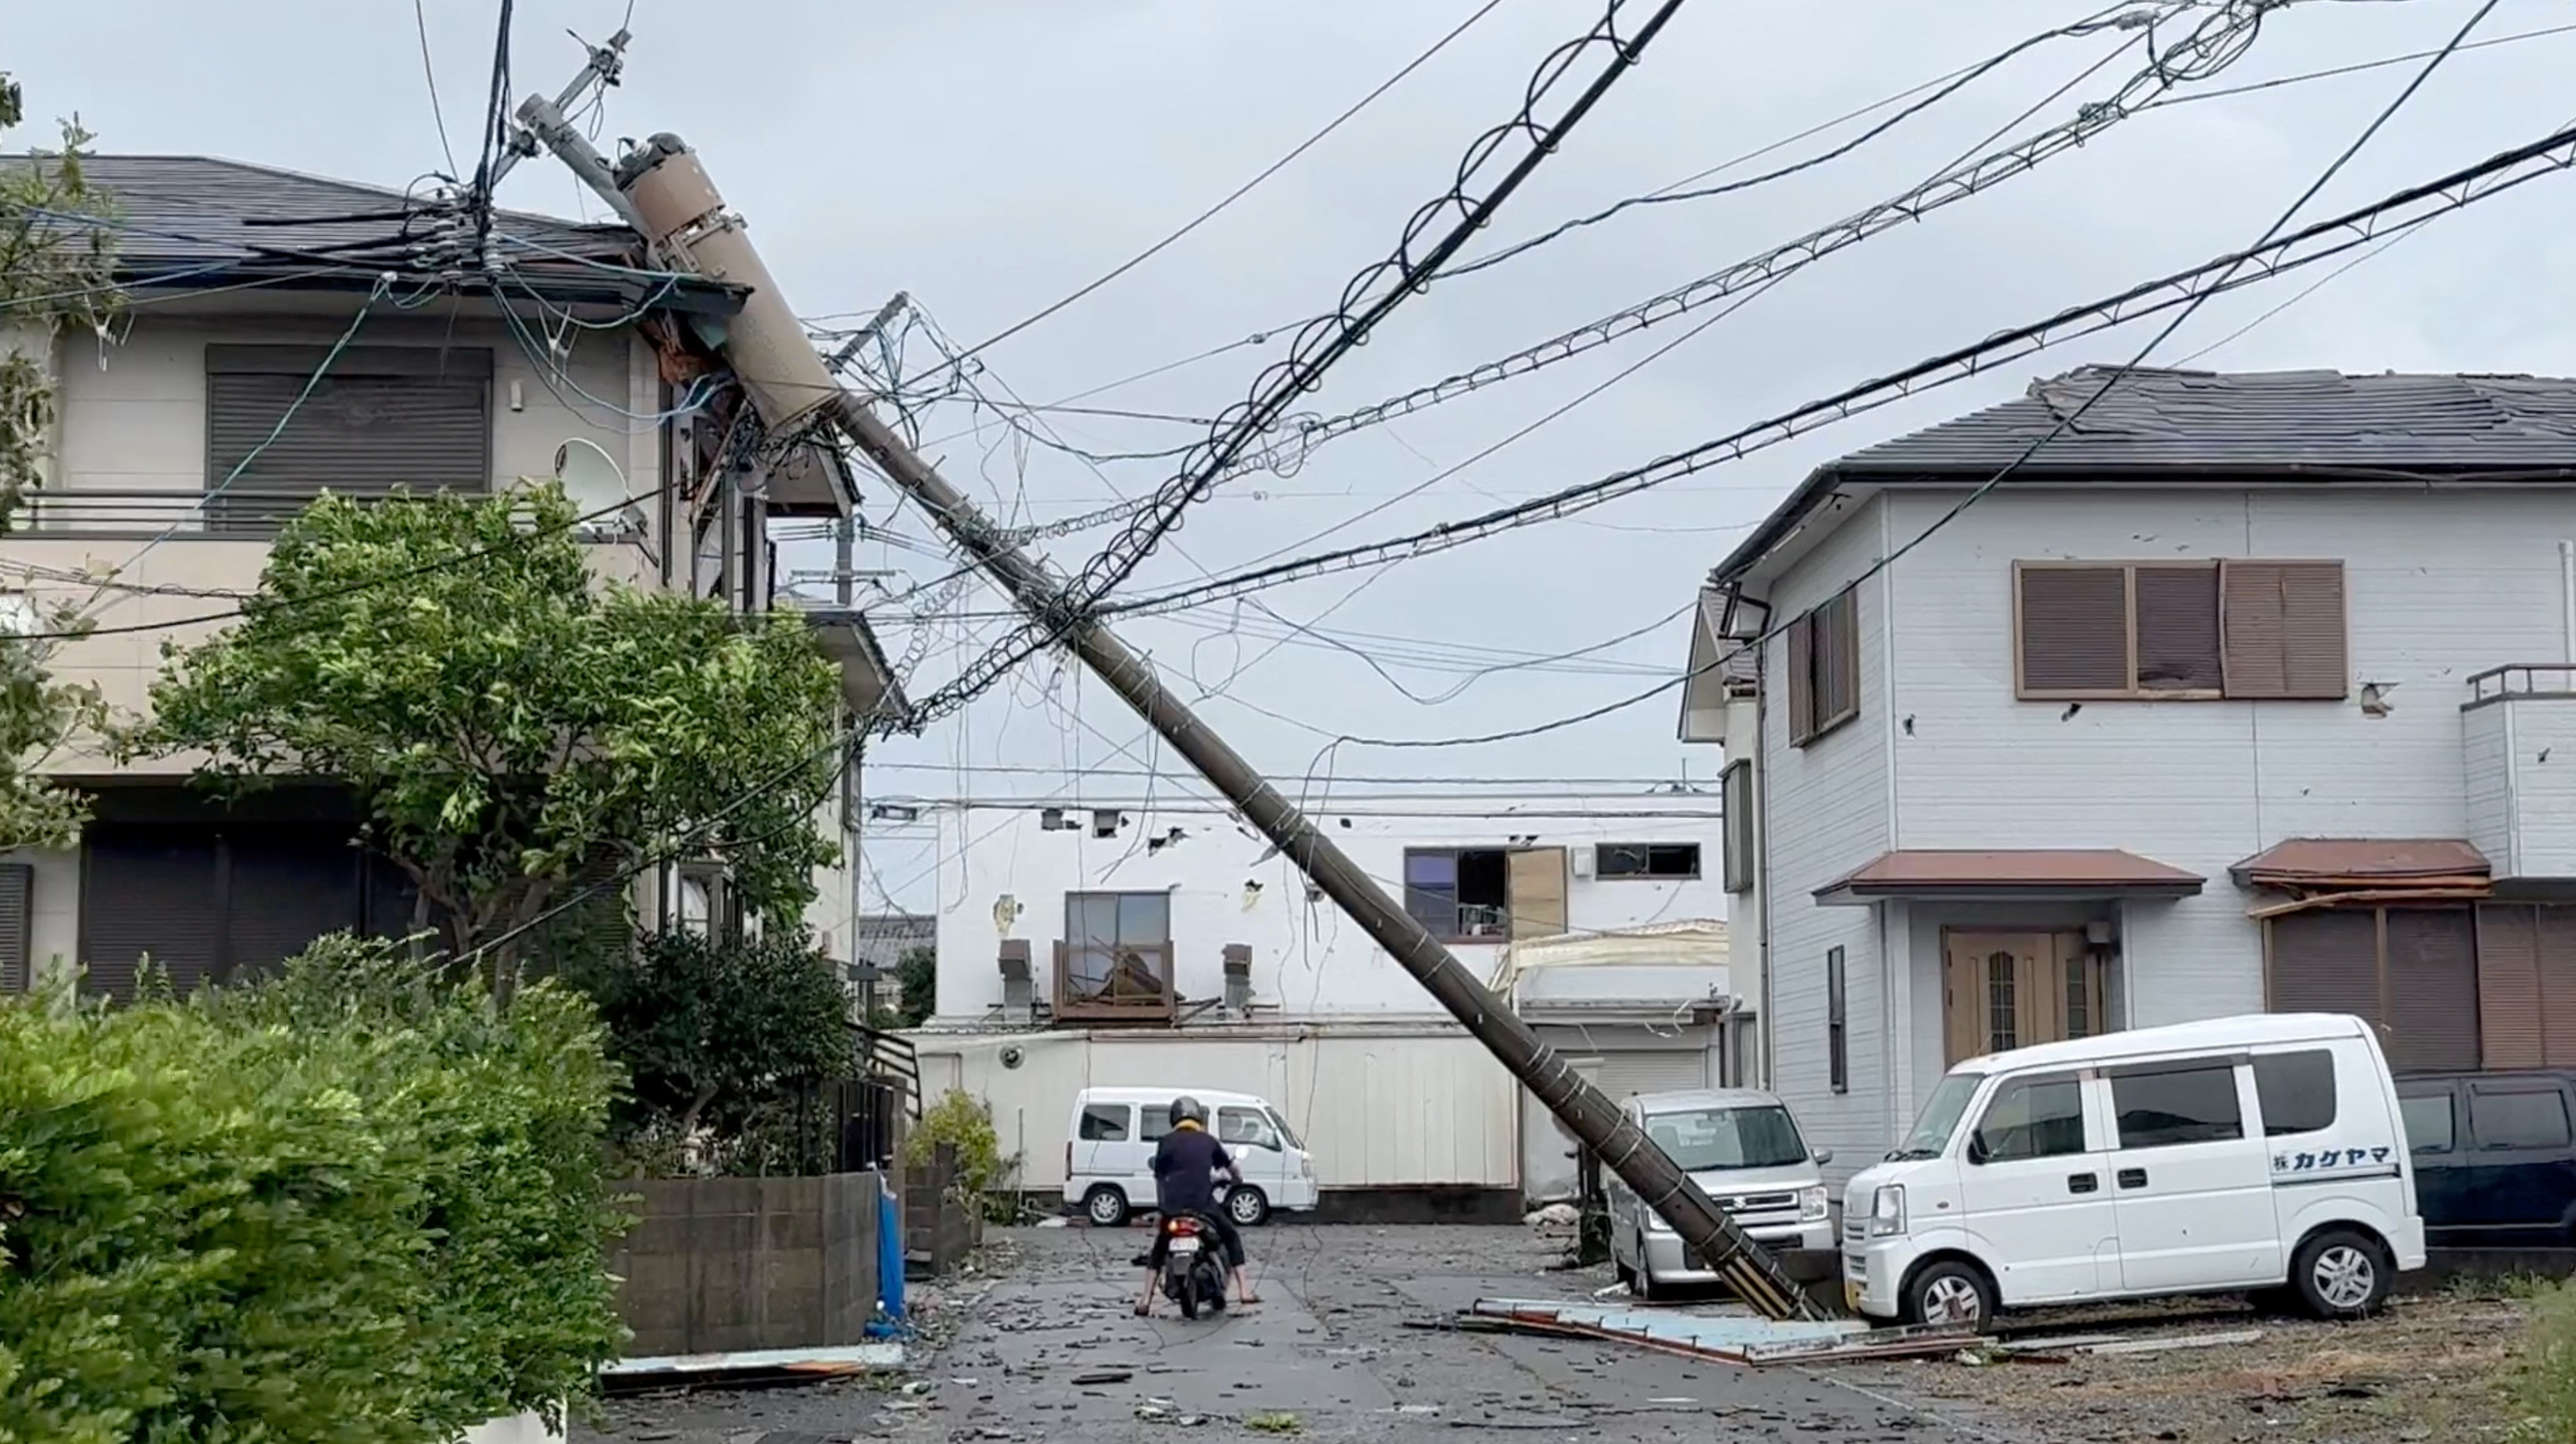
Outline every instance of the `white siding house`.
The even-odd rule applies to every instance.
[[[1486,1198],[1498,1211],[1567,1183],[1562,1146],[1538,1139],[1539,1177],[1523,1179],[1524,1118],[1515,1082],[1392,960],[1251,828],[1215,804],[1170,798],[1087,798],[1079,807],[1008,799],[939,805],[938,994],[934,1019],[914,1035],[928,1089],[961,1086],[991,1102],[1008,1138],[1025,1138],[1024,1186],[1041,1191],[1059,1182],[1072,1091],[1086,1083],[1234,1089],[1266,1095],[1308,1139],[1327,1191],[1453,1190]],[[1445,940],[1469,970],[1500,985],[1569,1055],[1619,1091],[1718,1083],[1730,1077],[1725,1040],[1751,1003],[1736,996],[1724,965],[1717,797],[1657,794],[1610,797],[1340,797],[1315,817],[1354,860]],[[1502,967],[1509,944],[1628,934],[1616,955],[1635,966]]]
[[[2371,1017],[2400,1067],[2424,1071],[2576,1061],[2576,911],[2537,905],[2576,876],[2576,790],[2550,762],[2576,762],[2576,383],[2510,378],[2142,373],[2123,380],[2071,430],[2057,428],[2105,379],[2092,370],[2035,385],[2030,396],[1822,467],[1714,574],[1685,704],[1684,739],[1721,742],[1760,778],[1756,862],[1774,1080],[1812,1130],[1852,1168],[1883,1151],[1948,1063],[2001,1046],[2276,1007],[2325,1007]],[[1758,727],[1716,684],[1729,633],[1760,639]],[[2009,465],[2011,478],[1952,517],[1953,507]],[[1850,621],[1814,609],[1847,595]]]

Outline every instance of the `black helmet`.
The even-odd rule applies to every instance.
[[[1205,1107],[1194,1096],[1180,1095],[1174,1099],[1170,1106],[1170,1125],[1176,1128],[1185,1120],[1205,1125],[1208,1116]]]

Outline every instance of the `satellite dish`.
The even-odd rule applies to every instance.
[[[587,439],[573,438],[563,442],[554,455],[554,475],[577,512],[586,515],[602,512],[629,499],[625,476],[612,457],[601,447]]]

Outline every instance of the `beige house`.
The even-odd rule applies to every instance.
[[[277,523],[326,486],[343,494],[434,487],[481,491],[561,472],[582,511],[601,515],[584,533],[603,576],[723,597],[744,611],[774,606],[768,523],[779,516],[847,516],[848,477],[828,458],[765,471],[751,416],[696,336],[741,306],[736,290],[653,272],[626,228],[500,214],[486,252],[500,269],[457,263],[472,243],[391,190],[198,157],[102,156],[89,169],[118,199],[119,271],[133,305],[115,336],[0,337],[44,352],[58,384],[46,482],[0,547],[0,587],[40,601],[96,595],[99,634],[64,647],[57,671],[98,682],[113,707],[140,708],[166,643],[202,639],[256,582]],[[356,819],[348,799],[329,787],[285,788],[227,810],[181,782],[183,763],[141,773],[75,754],[54,765],[96,792],[95,818],[79,851],[0,861],[0,987],[22,987],[52,959],[79,960],[102,991],[127,988],[145,952],[183,985],[273,963],[328,930],[393,928],[410,914],[400,873],[349,845]],[[848,611],[812,616],[843,671],[853,713],[901,704],[865,622]],[[722,887],[704,875],[644,880],[645,906],[694,920],[722,907]],[[846,882],[829,877],[814,915],[825,930],[848,915]]]

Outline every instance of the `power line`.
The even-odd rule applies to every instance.
[[[1406,65],[1289,152],[1202,213],[1135,256],[1042,310],[966,350],[957,360],[962,363],[1057,314],[1122,277],[1203,226],[1311,150],[1448,47],[1499,6],[1502,0],[1486,0],[1465,19]]]
[[[2362,248],[2576,163],[2576,125],[2536,141],[2266,243],[1948,351],[1660,459],[1514,505],[1396,537],[1232,573],[1218,583],[1196,585],[1101,608],[1106,615],[1150,614],[1361,566],[1409,560],[1524,526],[1563,517],[1736,459],[1852,416],[1982,372],[2049,347],[2249,285]]]
[[[447,162],[450,180],[455,179],[458,168],[444,117],[425,12],[426,0],[414,0],[415,18],[424,75],[442,150]]]

